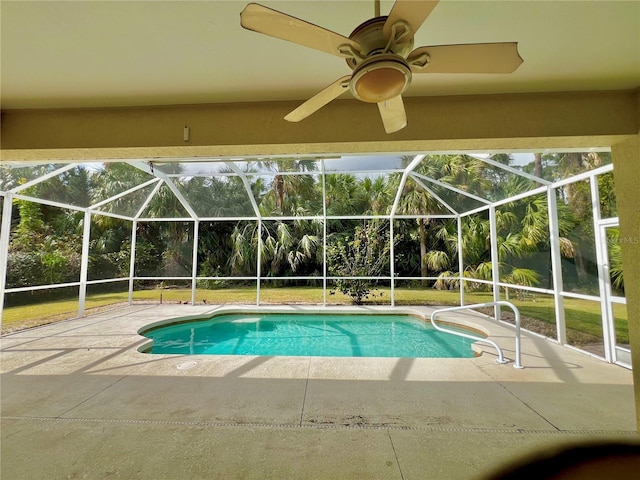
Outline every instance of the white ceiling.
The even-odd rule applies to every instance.
[[[304,100],[349,71],[344,59],[242,29],[239,14],[247,1],[112,1],[108,2],[88,1],[1,1],[1,100],[3,109],[68,107],[106,107],[284,100]],[[517,41],[524,62],[515,73],[506,75],[416,74],[406,96],[631,89],[640,87],[640,1],[528,1],[442,0],[415,36],[415,46],[447,44]],[[374,0],[340,1],[265,1],[260,3],[347,36],[358,24],[374,16]],[[381,14],[388,14],[393,1],[382,1]]]

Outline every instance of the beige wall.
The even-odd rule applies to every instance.
[[[137,108],[3,111],[1,128],[2,159],[64,159],[267,155],[328,153],[437,151],[586,147],[608,146],[638,132],[638,92],[616,92],[407,98],[405,102],[409,126],[391,136],[384,133],[376,106],[351,100],[333,102],[303,122],[292,124],[283,120],[283,116],[297,104],[288,102]],[[190,126],[190,140],[183,142],[183,127]]]
[[[409,98],[405,100],[409,126],[396,134],[385,135],[375,106],[352,101],[335,101],[300,124],[290,124],[281,119],[298,104],[288,102],[161,107],[66,110],[33,110],[3,111],[1,126],[1,161],[36,160],[62,161],[168,157],[209,157],[298,154],[449,151],[474,150],[612,147],[621,233],[626,238],[640,238],[640,205],[638,191],[640,187],[640,103],[638,91],[620,91],[513,95]],[[640,430],[640,255],[640,244],[630,241],[622,245],[635,381],[636,409]],[[183,141],[183,127],[190,126],[190,140]]]
[[[640,178],[640,135],[613,146],[612,151],[614,166],[614,177],[618,211],[620,222],[620,238],[625,240],[621,245],[627,303],[627,309],[629,320],[629,330],[632,354],[632,358],[635,389],[637,425],[640,431],[640,204],[639,200]]]

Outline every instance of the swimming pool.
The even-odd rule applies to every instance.
[[[438,331],[422,319],[409,315],[391,315],[319,314],[249,313],[245,314],[220,314],[209,318],[168,324],[143,329],[138,333],[153,340],[152,346],[143,348],[143,353],[162,354],[229,355],[288,356],[382,357],[469,358],[475,356],[472,348],[473,340]]]

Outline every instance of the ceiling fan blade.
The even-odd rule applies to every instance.
[[[291,42],[341,57],[350,57],[350,54],[341,52],[341,46],[347,45],[359,52],[361,48],[358,43],[337,33],[269,8],[250,2],[241,13],[241,26],[246,29]]]
[[[383,102],[377,103],[379,110],[386,133],[390,134],[399,131],[407,125],[407,120],[402,97],[400,95]]]
[[[413,73],[512,73],[523,63],[523,59],[519,55],[516,42],[463,44],[453,45],[429,46],[419,47],[410,53],[407,60]],[[428,62],[420,66],[427,58]]]
[[[298,122],[306,118],[336,98],[349,89],[349,83],[351,76],[347,75],[337,80],[309,99],[283,118],[288,121],[293,122]]]
[[[391,28],[394,23],[400,20],[404,21],[408,24],[410,37],[413,37],[416,32],[440,1],[438,0],[397,0],[393,6],[384,25],[383,30],[384,35],[388,39],[391,33]]]

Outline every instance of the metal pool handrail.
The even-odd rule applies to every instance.
[[[498,305],[505,306],[511,309],[515,315],[515,346],[516,353],[515,368],[524,368],[521,362],[520,316],[520,313],[517,307],[512,303],[505,301],[494,301],[485,303],[441,308],[434,311],[431,315],[431,323],[437,330],[467,338],[492,345],[498,352],[498,363],[508,363],[505,359],[501,348],[494,342],[488,339],[474,336],[461,332],[445,328],[436,324],[435,321],[437,316],[442,313],[465,310],[473,310],[484,307],[490,307]]]

